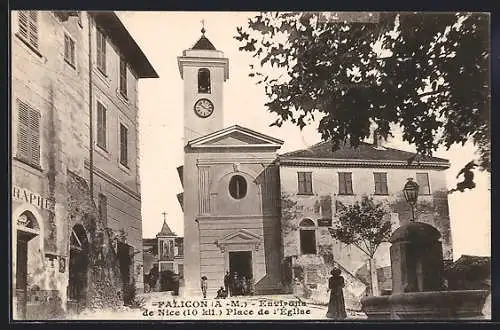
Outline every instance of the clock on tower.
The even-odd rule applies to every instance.
[[[206,118],[210,116],[214,111],[214,105],[209,99],[203,98],[197,101],[194,106],[194,110],[196,114],[197,115],[201,118]]]
[[[184,141],[186,144],[193,139],[206,135],[224,128],[223,123],[223,113],[222,109],[223,101],[223,84],[229,77],[228,73],[229,63],[228,59],[224,57],[223,52],[216,49],[210,41],[205,35],[205,30],[203,27],[202,35],[192,48],[185,50],[178,60],[179,71],[184,82]]]

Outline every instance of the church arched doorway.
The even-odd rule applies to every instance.
[[[28,251],[36,251],[40,248],[34,245],[40,244],[39,240],[40,228],[35,216],[29,211],[24,211],[16,220],[17,229],[16,248],[16,294],[17,302],[16,311],[19,318],[26,319],[28,296],[28,286],[29,262]]]
[[[72,229],[70,235],[70,245],[69,268],[68,297],[68,304],[71,309],[78,311],[79,307],[83,305],[85,302],[87,290],[87,276],[89,260],[89,244],[87,234],[84,228],[81,224],[76,224]]]

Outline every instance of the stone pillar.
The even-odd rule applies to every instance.
[[[392,245],[390,249],[392,274],[392,293],[437,291],[442,288],[443,260],[442,244],[439,240],[441,236],[438,230],[431,225],[419,222],[411,222],[397,229],[390,238]]]

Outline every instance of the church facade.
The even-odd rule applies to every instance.
[[[200,277],[208,277],[208,295],[215,295],[216,290],[223,285],[224,275],[228,272],[250,280],[253,294],[285,293],[295,290],[295,279],[307,290],[325,290],[326,269],[338,264],[350,280],[353,295],[359,297],[364,291],[366,286],[356,273],[367,259],[352,249],[332,240],[327,229],[335,224],[335,202],[350,203],[367,194],[396,205],[389,215],[395,226],[408,215],[405,207],[399,208],[398,195],[408,177],[424,178],[424,172],[431,180],[432,191],[444,189],[444,170],[450,166],[446,160],[435,158],[409,166],[403,158],[412,154],[368,144],[355,152],[347,147],[333,154],[326,143],[320,144],[308,150],[279,155],[278,152],[284,142],[275,138],[238,125],[223,127],[223,84],[229,77],[229,61],[205,36],[202,29],[203,35],[191,49],[185,50],[178,60],[179,70],[184,83],[184,122],[185,130],[184,165],[178,168],[184,191],[178,195],[184,214],[184,280],[186,296],[200,295]],[[449,236],[449,221],[446,196],[439,195],[443,214],[439,219],[442,228],[447,230],[444,241],[445,251],[452,251]],[[388,246],[380,251],[379,264],[384,266],[388,259]],[[436,212],[432,211],[425,220],[433,223]],[[436,195],[430,194],[425,199],[432,204]]]

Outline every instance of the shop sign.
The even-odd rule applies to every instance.
[[[12,199],[17,201],[26,202],[40,209],[47,210],[51,212],[55,212],[55,203],[51,200],[43,197],[39,194],[33,192],[25,188],[23,188],[16,186],[12,186]]]
[[[332,219],[330,218],[325,218],[321,219],[318,219],[318,226],[321,227],[331,227],[332,225]]]

